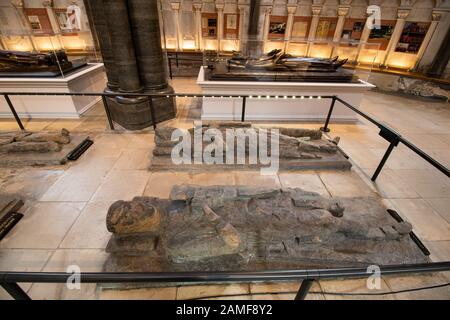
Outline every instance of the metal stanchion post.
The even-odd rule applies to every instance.
[[[21,130],[23,130],[25,129],[14,107],[8,95],[6,94],[4,94],[4,97],[17,123]]]
[[[306,297],[314,281],[313,279],[306,279],[304,280],[303,280],[298,291],[296,295],[295,300],[305,300]]]
[[[111,115],[109,108],[109,106],[106,98],[105,95],[102,95],[102,99],[105,111],[108,121],[109,125],[111,130],[115,130]]]
[[[391,142],[383,157],[375,171],[371,179],[373,181],[375,181],[385,164],[394,148],[398,143],[394,142]]]
[[[244,122],[245,120],[246,103],[246,98],[244,95],[242,102],[242,109],[241,122]]]
[[[31,299],[23,289],[16,283],[1,283],[0,285],[16,300],[31,300]]]
[[[153,99],[150,95],[149,99],[149,103],[151,115],[152,121],[153,129],[156,130],[156,122],[154,109],[153,100]]]
[[[334,96],[333,95],[332,100],[327,117],[325,123],[324,127],[321,127],[320,130],[324,132],[330,132],[330,129],[328,127],[329,122],[333,111],[336,100],[336,97]]]

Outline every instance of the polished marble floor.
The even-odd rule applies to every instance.
[[[88,132],[96,143],[77,161],[65,166],[38,168],[0,168],[0,193],[21,195],[26,200],[23,219],[0,243],[0,270],[45,271],[66,271],[69,265],[78,265],[82,271],[101,271],[107,255],[104,250],[110,235],[105,226],[105,218],[108,207],[114,201],[120,199],[128,200],[139,195],[166,197],[174,184],[193,183],[202,185],[217,184],[244,184],[298,187],[318,192],[325,196],[380,196],[388,207],[395,209],[414,226],[414,230],[430,250],[434,261],[450,260],[450,180],[402,145],[395,149],[375,184],[369,180],[388,144],[378,136],[377,128],[363,119],[354,124],[331,124],[330,137],[339,136],[342,149],[349,155],[354,165],[352,171],[347,173],[328,171],[284,172],[271,176],[258,176],[254,172],[206,173],[192,174],[148,171],[153,145],[153,129],[136,132],[110,132],[102,107],[99,103],[79,120],[23,120],[28,130],[58,130],[64,127],[74,132]],[[393,128],[446,166],[450,167],[450,104],[371,92],[365,95],[361,108]],[[33,299],[173,299],[216,298],[223,295],[230,299],[292,299],[300,284],[293,282],[279,283],[245,283],[207,286],[201,285],[119,291],[115,290],[100,290],[94,284],[82,285],[80,290],[68,290],[65,285],[45,284],[21,284]],[[450,287],[417,292],[385,295],[357,295],[368,291],[365,279],[340,281],[321,281],[313,286],[309,299],[392,299],[413,298],[450,299]],[[450,277],[449,273],[423,276],[384,277],[379,292],[388,292],[449,282]],[[163,125],[188,127],[201,116],[199,100],[179,98],[177,102],[179,107],[179,116]],[[172,81],[176,92],[200,92],[193,78],[180,78]],[[0,120],[0,131],[16,130],[16,124],[12,120]],[[282,123],[286,126],[318,128],[320,123]],[[0,290],[0,298],[8,298],[7,294]],[[352,293],[347,296],[329,293]]]

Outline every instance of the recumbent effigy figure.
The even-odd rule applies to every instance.
[[[383,205],[376,198],[328,198],[298,188],[286,189],[239,186],[208,186],[182,185],[173,187],[169,199],[149,197],[136,197],[131,201],[118,201],[112,204],[107,215],[107,229],[113,233],[106,250],[111,254],[105,266],[106,271],[191,271],[250,270],[311,267],[332,267],[352,265],[427,262],[426,258],[408,236],[412,226],[407,222],[398,223],[388,215]]]

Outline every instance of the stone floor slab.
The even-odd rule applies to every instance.
[[[203,298],[211,298],[220,297],[230,295],[237,295],[246,294],[250,293],[248,284],[232,284],[228,285],[209,285],[187,286],[182,286],[178,288],[177,295],[177,300],[183,300]]]
[[[106,227],[106,216],[109,208],[112,202],[96,202],[88,203],[79,216],[71,228],[62,242],[59,248],[69,248],[74,249],[78,248],[89,249],[87,248],[96,249],[104,249],[111,235],[111,234]]]
[[[42,271],[47,272],[73,272],[76,270],[83,272],[98,272],[102,271],[103,265],[106,259],[107,255],[103,250],[93,249],[74,250],[72,249],[57,249]],[[64,284],[38,283],[34,283],[29,291],[31,298],[37,300],[44,300],[65,299],[69,300],[78,299],[97,299],[97,284],[88,284],[82,283],[79,289],[70,289]]]
[[[59,245],[85,205],[85,202],[38,202],[24,214],[24,216],[16,226],[5,236],[0,243],[0,248],[19,248],[42,249],[56,249]]]
[[[92,201],[104,201],[127,200],[131,200],[133,197],[142,195],[149,177],[149,173],[147,171],[139,170],[112,170],[107,176],[104,181],[93,196]]]
[[[319,176],[316,172],[294,172],[292,173],[279,173],[279,179],[281,183],[282,188],[301,188],[307,191],[316,192],[324,196],[331,196]]]
[[[150,196],[164,198],[168,199],[173,186],[179,184],[193,184],[192,174],[187,172],[172,172],[169,171],[165,172],[152,172],[145,188],[144,192],[144,196]]]
[[[423,240],[433,241],[450,240],[450,226],[439,214],[435,212],[431,206],[422,199],[392,199],[391,201],[398,211],[407,221],[411,222],[415,231],[419,237]]]
[[[99,300],[176,300],[177,287],[168,287],[166,288],[143,288],[139,289],[119,290],[109,290],[103,289],[99,294]]]

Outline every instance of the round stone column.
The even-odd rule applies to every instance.
[[[101,54],[103,58],[103,62],[108,81],[107,85],[107,89],[114,91],[117,91],[119,88],[119,69],[115,67],[114,56],[112,49],[109,33],[103,9],[103,2],[100,0],[95,1],[89,1],[90,8],[90,12],[92,16],[94,25],[98,40],[101,50]]]
[[[119,83],[119,91],[130,93],[131,92],[139,92],[142,88],[140,83],[133,41],[128,17],[127,0],[103,0],[104,5],[103,8],[110,36],[112,49],[116,66],[120,72]]]
[[[173,93],[173,89],[168,85],[167,76],[167,65],[161,45],[161,37],[157,3],[156,1],[140,0],[129,0],[128,5],[130,22],[138,67],[139,75],[145,93],[166,94]],[[176,111],[174,98],[162,97],[164,98],[153,98],[152,100],[155,112],[155,120],[158,122],[175,117]]]

